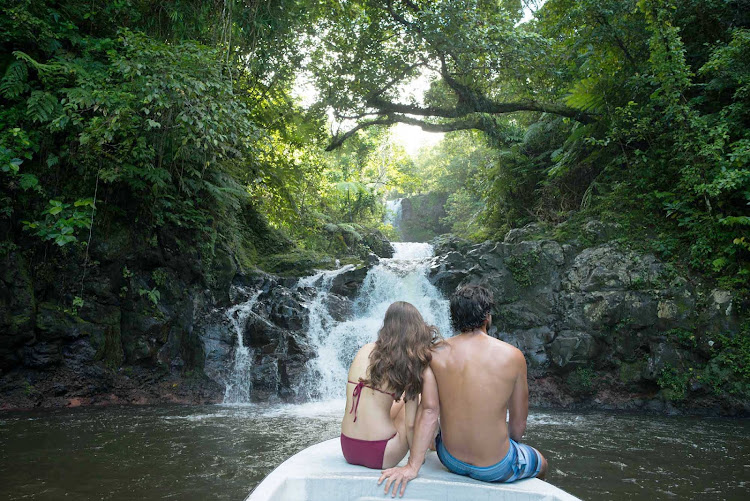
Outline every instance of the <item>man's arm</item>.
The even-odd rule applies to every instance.
[[[517,442],[520,442],[526,428],[528,413],[528,393],[527,370],[526,362],[523,355],[520,351],[517,353],[518,359],[519,370],[508,405],[509,416],[508,427],[508,431],[510,438]]]
[[[387,469],[382,472],[378,485],[387,478],[385,489],[386,495],[393,486],[392,497],[400,490],[400,496],[403,496],[407,483],[416,477],[425,459],[425,455],[437,431],[439,412],[439,401],[437,384],[433,371],[428,367],[423,374],[423,382],[420,406],[417,411],[414,440],[411,446],[409,459],[406,466]]]
[[[419,406],[419,398],[410,401],[406,401],[405,406],[405,425],[407,442],[410,449],[414,442],[414,437],[416,418]]]

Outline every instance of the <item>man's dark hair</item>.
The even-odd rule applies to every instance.
[[[482,326],[490,313],[494,303],[492,293],[485,287],[478,285],[467,285],[455,291],[450,300],[451,324],[458,332],[465,332],[473,330]]]

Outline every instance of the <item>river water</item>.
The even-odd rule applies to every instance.
[[[308,306],[310,315],[307,336],[317,355],[307,363],[306,376],[294,390],[297,396],[310,401],[303,404],[248,404],[252,394],[251,380],[253,352],[241,342],[244,324],[264,298],[260,291],[242,290],[247,300],[226,311],[238,336],[226,384],[225,405],[84,408],[42,412],[0,414],[0,500],[55,500],[59,499],[152,500],[173,498],[183,500],[242,500],[262,478],[290,455],[321,440],[337,437],[343,412],[347,369],[358,347],[375,339],[387,307],[395,300],[410,301],[445,334],[449,328],[447,300],[427,279],[426,271],[433,248],[424,243],[395,243],[395,255],[370,270],[353,305],[354,314],[347,320],[335,320],[328,310],[328,293],[336,276],[348,269],[323,272],[300,280],[298,287],[315,287],[318,293]],[[547,411],[532,411],[525,440],[541,450],[551,463],[549,481],[583,499],[748,499],[750,472],[750,421]]]
[[[295,405],[113,407],[0,414],[0,499],[15,500],[101,499],[106,500],[242,500],[277,464],[304,447],[338,435],[345,402],[338,400]],[[750,475],[750,420],[664,417],[531,410],[525,441],[539,448],[549,459],[551,471],[548,481],[585,500],[748,499]]]

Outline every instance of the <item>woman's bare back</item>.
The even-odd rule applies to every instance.
[[[348,381],[355,383],[347,383],[347,400],[344,418],[342,422],[342,433],[349,437],[361,440],[383,440],[388,439],[397,433],[390,415],[394,399],[389,389],[378,389],[382,391],[362,386],[359,399],[353,395],[356,385],[361,379],[367,379],[367,372],[370,362],[370,354],[376,344],[370,343],[361,348],[354,358],[348,374]],[[354,408],[356,408],[356,422],[354,421],[355,415]]]

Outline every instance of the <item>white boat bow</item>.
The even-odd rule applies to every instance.
[[[383,485],[376,485],[381,471],[348,464],[342,456],[339,439],[335,438],[312,446],[289,458],[264,479],[245,501],[370,501],[386,499]],[[403,501],[483,501],[487,500],[528,501],[580,501],[579,499],[550,484],[538,479],[526,479],[508,484],[492,484],[453,474],[442,466],[435,452],[429,452],[417,479],[408,483]]]

